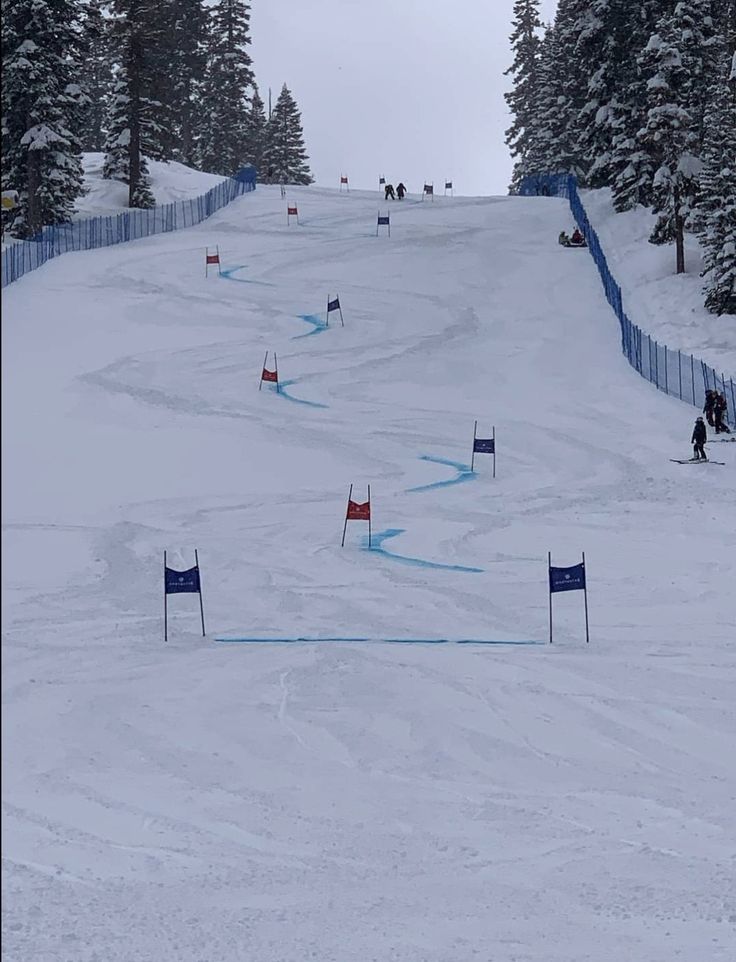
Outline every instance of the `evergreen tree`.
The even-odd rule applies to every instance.
[[[704,253],[706,288],[706,308],[717,314],[736,314],[736,53],[730,57],[724,49],[716,80],[711,89],[711,102],[706,115],[706,134],[703,152],[703,166],[698,203],[700,237]]]
[[[201,90],[206,66],[206,51],[208,23],[208,12],[201,0],[175,0],[172,4],[173,14],[169,44],[170,49],[168,74],[172,79],[170,91],[172,140],[171,151],[175,158],[188,165],[194,165],[197,159],[195,139],[199,118]]]
[[[253,93],[248,117],[247,136],[248,149],[247,162],[253,165],[260,172],[263,166],[266,143],[266,119],[264,103],[256,86]]]
[[[266,126],[266,145],[263,157],[267,183],[279,183],[305,185],[313,182],[304,143],[300,112],[286,84],[284,84],[275,106]]]
[[[684,273],[684,227],[694,205],[701,166],[699,155],[702,142],[706,79],[712,58],[715,29],[710,13],[710,0],[679,0],[673,12],[662,17],[640,58],[643,70],[648,77],[649,107],[646,126],[641,133],[641,141],[657,164],[653,182],[654,210],[659,216],[650,239],[655,244],[676,241],[677,273]]]
[[[44,225],[66,222],[72,217],[76,200],[84,190],[78,129],[80,112],[86,98],[78,82],[80,72],[77,58],[79,9],[77,0],[2,0],[2,187],[19,191],[20,205],[10,218],[10,230],[18,237],[34,236]]]
[[[517,157],[512,178],[511,191],[516,192],[523,177],[531,172],[528,167],[531,138],[539,103],[540,59],[540,33],[542,26],[539,16],[539,0],[515,0],[513,28],[510,41],[514,55],[513,64],[504,73],[513,77],[513,89],[503,95],[515,119],[506,132],[506,142],[513,156]]]
[[[106,153],[103,176],[110,179],[120,179],[127,183],[129,188],[128,206],[135,208],[154,207],[154,199],[150,187],[146,157],[161,157],[161,132],[157,122],[157,103],[151,95],[156,86],[158,66],[157,45],[160,38],[160,12],[156,0],[113,0],[112,7],[111,41],[117,61],[113,90],[107,124]]]
[[[670,0],[642,0],[627,18],[628,39],[619,61],[621,92],[619,99],[611,105],[611,125],[613,129],[609,174],[615,209],[621,212],[642,204],[648,206],[652,203],[652,185],[656,165],[654,159],[640,138],[639,133],[646,125],[649,106],[647,80],[642,69],[640,57],[660,19],[672,6]]]
[[[210,18],[206,73],[202,88],[201,107],[201,122],[198,153],[200,166],[205,170],[231,177],[247,161],[249,128],[249,95],[255,81],[247,47],[250,43],[249,27],[250,5],[246,0],[219,0],[210,10]]]
[[[105,142],[106,117],[109,110],[113,84],[113,77],[109,46],[106,14],[107,4],[106,0],[82,0],[82,20],[81,53],[80,60],[82,84],[89,98],[82,121],[80,136],[83,151],[103,151]]]

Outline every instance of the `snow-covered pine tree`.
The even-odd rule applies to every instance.
[[[715,29],[711,14],[711,0],[679,0],[673,12],[661,18],[640,59],[641,66],[648,79],[649,108],[646,125],[639,138],[657,165],[653,182],[654,212],[659,215],[650,239],[651,243],[660,244],[676,241],[676,273],[684,273],[684,226],[694,204],[701,167],[700,152],[702,141],[707,69],[712,62]]]
[[[533,107],[527,134],[525,165],[525,174],[538,174],[554,171],[553,149],[555,136],[552,121],[555,115],[556,92],[554,82],[554,65],[555,29],[553,25],[547,25],[540,46],[539,62],[537,70],[537,88],[536,101]]]
[[[542,48],[542,71],[544,75],[540,81],[539,144],[534,146],[535,161],[544,163],[544,170],[552,172],[571,172],[584,180],[585,164],[580,152],[579,115],[586,102],[587,75],[578,61],[577,40],[588,9],[588,0],[560,0],[553,27]]]
[[[113,85],[113,76],[109,48],[106,11],[108,4],[107,0],[81,0],[81,54],[80,58],[81,82],[89,98],[84,114],[80,134],[83,151],[102,151],[104,147],[106,118]]]
[[[128,206],[136,208],[153,207],[155,202],[150,187],[146,157],[160,157],[162,137],[157,121],[157,104],[151,96],[156,84],[160,61],[157,55],[161,20],[157,0],[112,0],[111,44],[117,64],[107,123],[103,177],[123,180],[129,187]]]
[[[706,307],[715,314],[736,314],[736,53],[730,55],[724,48],[720,65],[711,88],[710,103],[706,113],[705,136],[698,208],[699,233],[704,253],[706,288]]]
[[[195,133],[199,121],[201,109],[200,101],[206,65],[206,52],[208,24],[208,11],[201,0],[173,0],[171,30],[168,46],[169,67],[167,72],[171,80],[169,91],[172,138],[171,151],[175,158],[188,165],[194,165],[196,161]]]
[[[255,86],[248,115],[247,139],[248,147],[247,162],[253,165],[260,173],[262,169],[266,142],[266,119],[264,103],[257,88]]]
[[[313,182],[304,143],[300,112],[288,86],[284,84],[266,126],[266,148],[264,154],[264,165],[267,183],[279,183],[305,185]]]
[[[80,11],[76,0],[2,0],[2,188],[19,191],[20,207],[11,215],[9,229],[17,237],[33,236],[45,225],[67,222],[73,213],[76,200],[83,191],[81,148],[78,136],[79,115],[85,96],[79,84],[78,39],[77,27]]]
[[[528,165],[529,145],[539,103],[539,86],[540,34],[542,26],[539,16],[539,0],[515,0],[513,27],[510,41],[514,56],[512,65],[505,71],[505,75],[511,75],[513,86],[504,96],[514,119],[505,136],[505,141],[516,161],[510,187],[512,193],[516,192],[522,179],[530,173]]]
[[[198,149],[199,164],[202,169],[227,176],[235,174],[248,158],[249,99],[254,80],[250,56],[246,48],[251,43],[249,31],[250,3],[245,0],[219,0],[210,9],[207,49],[207,63],[201,98]]]
[[[671,0],[642,0],[635,8],[625,13],[627,29],[622,39],[625,45],[619,60],[619,80],[621,93],[618,99],[610,104],[610,120],[613,131],[609,169],[609,176],[612,189],[614,208],[620,212],[633,208],[640,204],[648,206],[652,200],[652,185],[656,165],[649,151],[639,138],[639,131],[645,127],[649,107],[647,83],[639,58],[655,30],[657,22],[672,8]],[[618,5],[631,6],[624,0],[614,0]]]

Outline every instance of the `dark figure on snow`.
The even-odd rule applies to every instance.
[[[705,395],[705,404],[703,410],[709,425],[714,426],[714,410],[716,398],[716,392],[713,390],[706,390]]]
[[[396,193],[399,200],[403,199],[406,193],[406,188],[404,184],[400,182],[396,189]]]
[[[691,442],[694,448],[694,460],[707,460],[704,447],[707,439],[707,431],[702,417],[697,417],[692,435]]]
[[[583,235],[579,228],[576,228],[573,233],[571,239],[571,243],[574,245],[579,245],[581,246],[586,242]]]
[[[570,238],[564,230],[559,233],[558,239],[558,243],[564,246],[570,246]]]
[[[385,184],[385,200],[391,199],[395,199],[395,195],[394,188],[392,184]]]
[[[730,433],[730,429],[725,422],[727,411],[727,404],[725,396],[722,393],[714,392],[716,395],[713,410],[715,433]]]

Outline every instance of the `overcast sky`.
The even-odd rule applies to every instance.
[[[425,179],[441,189],[445,177],[453,180],[457,194],[506,194],[512,164],[503,140],[509,120],[503,95],[509,80],[502,75],[511,60],[509,45],[513,0],[455,0],[451,3],[434,0],[252,0],[251,49],[256,77],[265,101],[270,85],[274,101],[284,81],[289,85],[300,107],[313,175],[319,185],[338,186],[340,173],[347,173],[354,188],[375,188],[380,173],[396,185],[402,179],[410,191],[418,190]],[[552,17],[557,0],[541,0],[544,20]]]

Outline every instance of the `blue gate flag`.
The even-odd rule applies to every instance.
[[[550,593],[582,589],[584,590],[586,586],[585,575],[585,566],[583,562],[576,565],[568,567],[549,567],[549,575]]]
[[[198,565],[183,571],[181,571],[165,567],[165,590],[166,594],[180,593],[200,593],[200,579]]]
[[[390,220],[389,215],[378,215],[378,222],[377,222],[379,226],[390,225]]]
[[[446,181],[445,184],[445,188],[446,190],[451,189],[453,189],[453,185],[452,181]]]
[[[479,438],[475,438],[473,444],[473,452],[480,453],[495,454],[495,438],[489,438],[483,439]]]
[[[340,306],[339,297],[332,300],[328,300],[327,309],[328,313],[334,311],[339,310]]]

